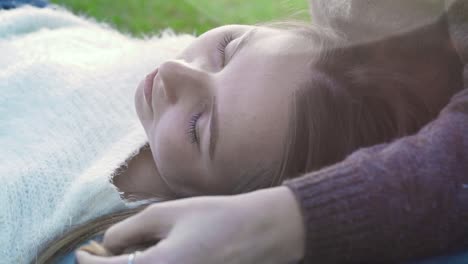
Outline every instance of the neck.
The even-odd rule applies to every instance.
[[[174,198],[173,192],[169,189],[159,173],[156,167],[150,148],[145,144],[137,155],[136,155],[127,162],[127,167],[123,166],[113,178],[113,184],[122,192],[124,192],[124,198],[133,201],[152,198],[156,198],[167,199]]]

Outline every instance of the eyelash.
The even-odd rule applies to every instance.
[[[225,35],[221,42],[218,44],[217,48],[218,52],[222,55],[223,59],[223,63],[224,65],[225,51],[225,50],[227,46],[233,39],[233,35],[229,34],[230,35]]]
[[[202,114],[203,113],[199,113],[192,115],[192,116],[189,121],[188,133],[192,144],[199,143],[199,139],[198,137],[196,128],[197,122],[201,116]]]
[[[190,138],[192,144],[199,143],[199,139],[197,133],[196,126],[198,121],[202,114],[203,113],[199,113],[192,115],[192,116],[189,121],[188,134]],[[233,35],[228,34],[230,35],[225,35],[221,42],[218,44],[217,48],[218,52],[222,55],[223,59],[223,66],[224,64],[225,54],[225,50],[227,46],[233,39]]]

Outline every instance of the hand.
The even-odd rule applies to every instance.
[[[159,243],[136,255],[134,263],[139,264],[151,263],[178,264],[182,263],[187,264],[247,264],[296,263],[300,261],[304,254],[304,230],[299,207],[291,191],[286,187],[277,187],[244,194],[232,196],[202,197],[185,199],[155,204],[150,206],[141,212],[109,228],[104,235],[103,245],[112,252],[117,253],[130,246],[148,241],[162,239]],[[128,260],[128,255],[108,257],[96,257],[85,252],[77,251],[77,259],[80,264],[126,264]]]

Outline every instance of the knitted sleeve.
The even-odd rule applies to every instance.
[[[306,254],[304,263],[391,263],[445,252],[450,249],[454,249],[468,241],[468,88],[453,97],[451,102],[442,112],[437,119],[422,129],[418,134],[400,139],[394,142],[359,150],[340,163],[317,172],[283,183],[292,190],[301,206],[306,230]]]

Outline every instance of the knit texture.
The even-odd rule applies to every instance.
[[[122,200],[118,191],[111,183],[114,171],[137,152],[148,141],[134,109],[134,92],[140,80],[162,62],[173,57],[195,38],[189,35],[176,35],[168,31],[161,35],[139,39],[124,35],[104,24],[100,24],[90,19],[76,16],[64,9],[52,6],[43,9],[26,6],[21,8],[0,12],[0,99],[0,263],[30,263],[49,241],[73,227],[91,219],[135,205]]]
[[[301,206],[306,230],[305,256],[304,263],[395,263],[432,255],[445,254],[468,247],[468,90],[465,89],[455,96],[436,119],[416,134],[389,143],[358,150],[340,163],[324,169],[284,183],[292,190]],[[351,25],[366,25],[365,29],[373,28],[366,41],[385,36],[377,28],[397,16],[403,16],[394,23],[404,23],[385,29],[395,33],[407,26],[416,26],[412,22],[425,21],[423,16],[404,17],[420,2],[424,8],[415,11],[432,7],[448,16],[451,41],[465,64],[468,4],[466,0],[449,0],[443,12],[444,0],[424,1],[347,0],[329,0],[345,6],[331,13],[328,8],[313,10],[318,13],[323,10],[321,19],[328,25],[344,27]],[[465,88],[468,78],[468,71],[465,66]],[[318,8],[327,1],[316,0]],[[349,38],[354,45],[357,39]],[[396,13],[384,15],[391,10]],[[360,26],[351,28],[358,31]],[[366,3],[370,5],[369,9],[365,8]],[[396,12],[399,8],[405,12]]]
[[[384,144],[360,150],[348,157],[345,161],[325,169],[285,183],[296,195],[301,205],[307,230],[306,253],[305,263],[391,263],[446,253],[450,250],[455,250],[468,243],[468,176],[468,89],[459,95],[464,99],[455,103],[438,119],[426,127],[416,135],[404,138],[390,144]],[[466,109],[463,113],[456,109]]]

